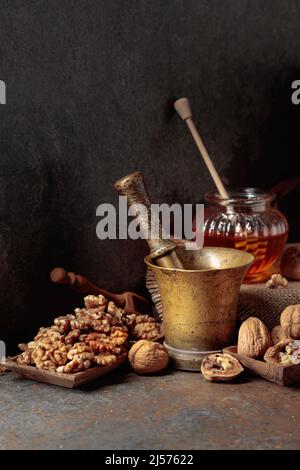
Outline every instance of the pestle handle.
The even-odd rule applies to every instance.
[[[184,97],[179,99],[175,101],[174,105],[175,109],[179,115],[186,123],[191,133],[201,155],[215,184],[222,198],[228,199],[228,194],[214,165],[209,155],[202,139],[199,133],[196,128],[192,118],[192,113],[190,104],[188,98]]]
[[[114,186],[117,192],[121,195],[127,197],[129,206],[136,204],[142,204],[147,210],[140,210],[138,217],[141,229],[147,241],[150,248],[150,257],[155,260],[158,265],[171,268],[183,268],[182,264],[178,258],[175,251],[176,246],[174,242],[170,240],[161,239],[161,226],[158,220],[155,221],[159,229],[158,239],[153,239],[150,237],[151,231],[151,224],[153,221],[151,215],[151,203],[144,182],[143,176],[141,172],[134,172],[117,181]]]

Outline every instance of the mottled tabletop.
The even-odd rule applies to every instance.
[[[259,378],[246,376],[233,383],[209,383],[198,373],[171,371],[164,375],[150,376],[137,376],[124,365],[123,368],[81,389],[71,390],[26,380],[13,373],[7,373],[0,377],[1,400],[0,419],[1,424],[0,449],[115,449],[119,450],[148,449],[152,450],[167,449],[300,449],[300,387],[281,387]]]

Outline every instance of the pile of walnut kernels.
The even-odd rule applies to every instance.
[[[17,358],[19,364],[33,365],[39,369],[67,373],[72,373],[85,370],[95,365],[105,366],[113,364],[119,356],[127,352],[131,343],[143,339],[154,340],[161,335],[161,325],[154,318],[147,315],[126,314],[124,310],[116,306],[113,302],[109,301],[102,295],[89,295],[84,298],[85,308],[76,308],[73,314],[56,317],[53,325],[39,330],[33,341],[26,344],[20,344],[19,348],[24,352]]]

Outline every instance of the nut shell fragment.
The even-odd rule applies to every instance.
[[[244,369],[237,359],[229,354],[225,353],[217,353],[206,356],[203,360],[201,366],[201,372],[205,379],[209,381],[221,382],[233,380],[235,378],[239,376]]]
[[[277,344],[269,348],[266,352],[264,356],[264,360],[268,363],[274,364],[282,366],[284,365],[280,362],[280,352],[284,351],[286,346],[290,343],[293,342],[293,338],[288,338],[281,341]]]
[[[268,330],[261,320],[255,317],[250,317],[243,322],[239,330],[238,339],[237,352],[252,358],[263,356],[267,350],[272,344],[271,338]]]

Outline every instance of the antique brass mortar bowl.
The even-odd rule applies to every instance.
[[[149,256],[145,256],[145,262],[149,268],[153,270],[160,289],[162,299],[165,337],[165,345],[168,350],[173,366],[178,369],[189,370],[199,370],[203,357],[212,352],[219,352],[222,348],[231,344],[234,336],[237,317],[237,307],[240,288],[244,275],[254,259],[251,254],[231,248],[209,247],[198,250],[188,250],[178,247],[175,251],[187,269],[175,269],[158,266]]]

